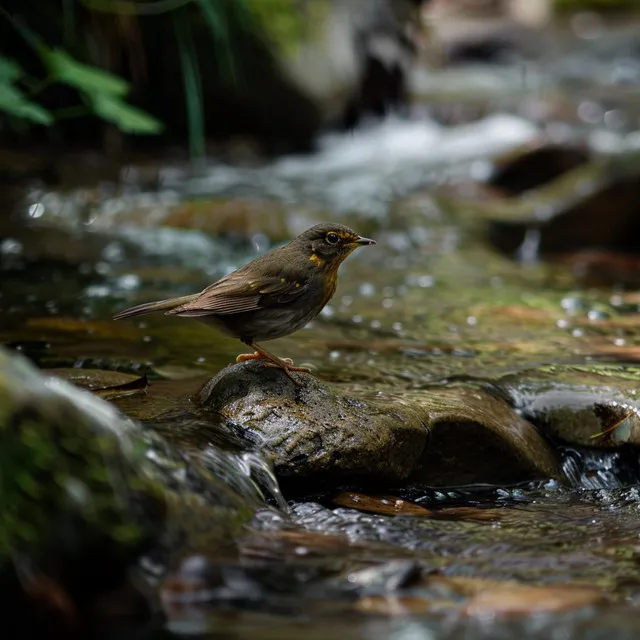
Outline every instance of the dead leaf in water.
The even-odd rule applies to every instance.
[[[362,511],[384,515],[405,516],[428,516],[433,515],[431,511],[425,508],[410,502],[391,496],[369,496],[365,494],[346,492],[341,492],[332,496],[331,501],[336,505],[356,509]]]
[[[464,613],[470,616],[477,617],[500,615],[530,615],[540,613],[554,613],[570,611],[601,603],[605,600],[604,592],[594,588],[567,585],[543,586],[504,585],[496,588],[483,591],[474,596],[464,608]]]
[[[434,613],[434,612],[455,607],[454,601],[443,599],[437,599],[415,596],[397,596],[389,595],[387,596],[367,596],[362,598],[356,602],[355,607],[356,611],[368,614],[392,616],[407,616]]]
[[[92,369],[66,368],[59,368],[44,371],[50,375],[61,378],[79,387],[89,391],[105,399],[111,399],[129,396],[146,390],[148,386],[147,375],[137,376],[116,371]]]
[[[143,375],[135,380],[127,383],[112,386],[93,390],[92,393],[106,399],[111,399],[119,397],[123,397],[132,395],[141,391],[146,391],[148,384],[147,376]]]

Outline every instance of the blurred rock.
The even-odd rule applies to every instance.
[[[154,578],[183,547],[228,555],[239,530],[263,502],[261,494],[235,455],[218,450],[210,444],[189,455],[155,433],[141,430],[105,401],[58,378],[43,376],[22,356],[0,348],[0,484],[2,488],[2,511],[0,519],[0,583],[25,610],[37,611],[39,607],[56,612],[63,622],[72,626],[91,613],[99,600],[101,608],[109,609],[108,599],[129,589],[130,574],[143,557],[152,558]]]
[[[492,187],[496,188],[507,195],[516,195],[545,184],[576,168],[588,162],[590,158],[588,151],[584,146],[542,143],[530,145],[524,148],[519,148],[493,161],[493,172],[487,183]]]
[[[429,26],[447,61],[452,63],[476,61],[485,62],[502,62],[524,53],[535,53],[541,49],[540,35],[535,29],[547,23],[551,16],[551,0],[434,0],[426,5],[423,11],[423,19]]]
[[[640,222],[636,214],[640,200],[640,182],[639,155],[635,152],[583,163],[578,151],[556,156],[559,164],[530,177],[513,163],[514,169],[505,176],[498,173],[498,182],[518,192],[522,187],[552,176],[565,166],[575,165],[552,179],[513,197],[507,197],[491,189],[484,189],[479,196],[478,189],[470,189],[456,204],[455,197],[449,204],[487,220],[489,238],[492,244],[503,252],[524,260],[531,260],[588,249],[613,250],[634,254],[640,250]],[[535,162],[535,158],[523,158],[521,167]]]

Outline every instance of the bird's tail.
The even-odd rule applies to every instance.
[[[187,303],[191,302],[197,298],[199,294],[194,294],[185,296],[138,305],[121,311],[115,315],[113,319],[116,320],[128,318],[160,311],[168,312]]]

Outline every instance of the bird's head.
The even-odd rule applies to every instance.
[[[330,267],[337,268],[344,259],[360,246],[376,245],[376,241],[361,236],[346,226],[334,223],[322,223],[308,229],[297,237],[294,242],[303,247],[309,258],[309,261],[319,267]]]

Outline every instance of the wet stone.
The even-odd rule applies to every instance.
[[[562,477],[555,453],[538,433],[534,426],[513,411],[505,401],[475,389],[446,389],[439,387],[408,393],[367,395],[361,392],[350,397],[338,386],[325,383],[308,374],[295,374],[303,386],[297,386],[280,370],[265,367],[263,363],[249,362],[226,368],[203,387],[196,398],[202,407],[224,421],[229,429],[243,433],[248,445],[268,451],[272,457],[275,471],[286,492],[321,488],[325,490],[346,484],[361,486],[390,486],[408,482],[438,486],[477,482],[506,483],[538,478]]]
[[[567,444],[604,448],[617,448],[624,444],[640,444],[640,412],[637,395],[640,378],[640,368],[616,365],[599,364],[601,365],[550,366],[502,377],[495,385],[512,397],[516,408],[520,413],[556,439]]]
[[[265,367],[262,363],[248,362],[225,369],[202,388],[198,400],[210,411],[223,416],[229,421],[262,438],[265,444],[274,455],[275,470],[281,480],[293,482],[299,479],[318,486],[350,481],[396,483],[405,479],[419,458],[427,439],[426,430],[418,411],[395,403],[358,400],[345,396],[308,374],[295,374],[303,383],[303,387],[296,386],[282,371]]]

